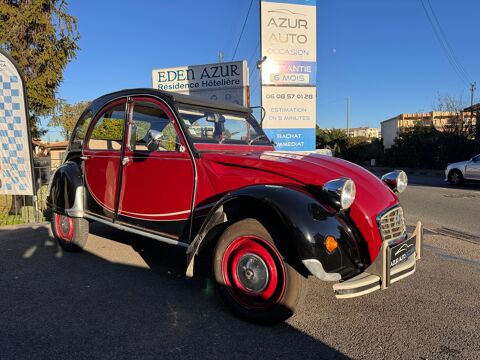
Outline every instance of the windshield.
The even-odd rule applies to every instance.
[[[243,114],[235,114],[211,109],[192,107],[180,107],[178,110],[184,125],[187,130],[187,134],[193,143],[208,143],[250,145],[272,145],[256,121],[251,115]]]

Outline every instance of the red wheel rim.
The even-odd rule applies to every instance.
[[[74,228],[73,223],[73,219],[67,216],[55,213],[54,215],[54,219],[56,231],[59,238],[66,242],[71,242],[73,237]]]
[[[286,279],[284,266],[279,254],[275,248],[266,240],[255,236],[243,236],[234,240],[227,248],[222,259],[222,271],[225,284],[230,295],[242,306],[249,309],[262,310],[268,309],[280,301],[284,293]]]

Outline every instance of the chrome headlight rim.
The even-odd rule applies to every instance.
[[[406,189],[408,185],[408,177],[406,173],[402,170],[395,170],[393,171],[388,173],[382,176],[381,179],[391,190],[396,192],[399,193],[403,193]]]
[[[327,182],[322,186],[322,190],[326,193],[331,202],[333,206],[339,210],[345,210],[351,207],[355,200],[356,194],[356,188],[355,184],[353,180],[349,178],[340,178],[338,179],[334,179]]]

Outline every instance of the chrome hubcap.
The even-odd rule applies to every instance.
[[[241,257],[238,263],[237,268],[237,274],[238,278],[244,287],[250,291],[254,293],[260,293],[267,287],[269,278],[269,273],[268,268],[266,264],[261,257],[257,255],[252,253],[248,253]]]

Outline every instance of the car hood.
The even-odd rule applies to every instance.
[[[359,166],[344,160],[314,153],[294,153],[274,151],[264,152],[219,152],[201,153],[204,161],[213,162],[219,165],[249,168],[258,171],[270,173],[278,179],[278,175],[282,176],[286,182],[298,183],[320,187],[330,180],[346,177],[351,178],[355,183],[357,191],[356,198],[350,210],[350,215],[369,245],[370,253],[376,254],[382,243],[376,222],[376,216],[386,209],[398,203],[398,198],[383,182],[370,172]]]

